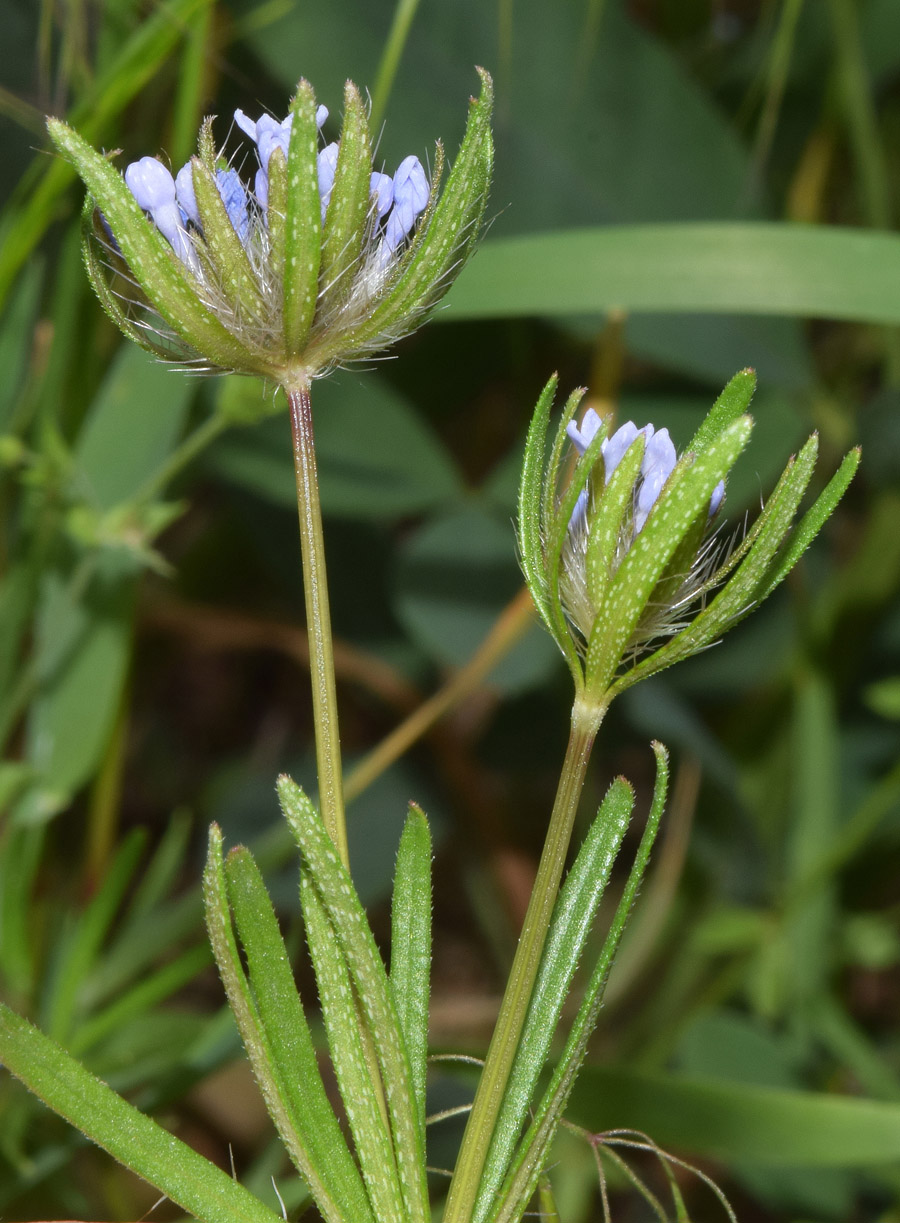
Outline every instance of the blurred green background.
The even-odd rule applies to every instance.
[[[607,718],[588,787],[594,805],[618,771],[649,793],[652,736],[671,747],[676,780],[663,835],[571,1115],[590,1130],[634,1126],[719,1180],[746,1222],[900,1221],[900,237],[890,234],[900,215],[900,3],[888,0],[330,0],[5,0],[0,13],[0,728],[0,993],[135,1101],[277,1206],[272,1177],[294,1218],[303,1204],[249,1078],[203,939],[197,883],[208,821],[259,848],[294,943],[301,986],[313,998],[296,916],[296,878],[277,823],[273,778],[282,769],[311,781],[310,720],[288,421],[280,403],[253,381],[190,378],[161,367],[122,340],[94,301],[79,261],[79,187],[43,137],[43,113],[63,115],[121,164],[165,149],[175,169],[190,155],[202,115],[217,113],[216,137],[228,146],[233,108],[280,115],[300,74],[330,108],[333,138],[346,76],[370,91],[385,165],[460,140],[476,62],[492,70],[498,87],[496,179],[486,240],[433,323],[369,370],[344,370],[314,388],[346,759],[352,774],[351,845],[360,890],[382,930],[397,838],[410,797],[427,809],[437,835],[433,1046],[483,1052],[531,882],[565,741],[570,685],[554,649],[523,612],[511,522],[523,435],[536,395],[552,369],[619,418],[665,425],[683,445],[727,377],[746,364],[759,370],[755,439],[727,493],[728,529],[741,529],[802,437],[820,431],[822,483],[850,444],[863,442],[863,471],[824,534],[776,597],[721,645],[627,694]],[[4,1075],[0,1077],[0,1215],[7,1219],[140,1219],[157,1196],[87,1145]],[[591,1149],[566,1135],[554,1173],[563,1223],[601,1218]],[[418,710],[426,731],[387,770],[371,752]],[[621,1175],[609,1174],[617,1220],[654,1217]],[[705,1186],[678,1173],[692,1220],[724,1217]],[[434,1111],[468,1099],[470,1083],[435,1074]],[[431,1163],[448,1167],[459,1127],[435,1125]],[[209,445],[205,421],[230,422]]]

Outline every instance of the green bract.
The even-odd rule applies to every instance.
[[[834,509],[857,468],[860,450],[851,450],[823,492],[795,527],[794,516],[812,475],[817,453],[816,434],[788,464],[756,523],[736,548],[720,552],[707,537],[711,499],[745,446],[754,423],[745,413],[757,384],[753,370],[744,370],[731,380],[698,431],[686,453],[672,466],[644,521],[637,517],[644,467],[645,435],[640,430],[610,473],[604,470],[605,423],[591,436],[567,480],[560,479],[569,426],[585,392],[578,390],[568,398],[546,465],[544,459],[557,378],[551,378],[540,396],[529,432],[519,498],[518,537],[523,571],[537,610],[565,656],[581,699],[603,708],[621,691],[712,643],[765,599],[786,575]]]
[[[135,195],[115,166],[62,121],[48,119],[48,132],[61,152],[73,163],[88,189],[84,218],[84,255],[89,277],[105,309],[125,334],[160,357],[194,368],[262,375],[290,390],[304,385],[336,364],[371,355],[413,329],[448,289],[479,237],[492,167],[492,82],[482,69],[480,97],[472,99],[463,144],[440,192],[444,153],[438,142],[430,185],[419,167],[426,195],[401,228],[386,226],[375,180],[389,178],[373,173],[368,114],[358,90],[350,81],[345,88],[343,125],[325,190],[319,152],[317,107],[311,85],[301,80],[284,124],[269,120],[257,140],[263,181],[252,194],[217,156],[208,119],[201,128],[197,154],[178,176],[178,204],[171,172],[154,158],[142,159],[154,174],[144,182],[148,192],[168,182],[173,192],[157,218],[152,206]]]

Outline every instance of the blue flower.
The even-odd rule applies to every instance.
[[[430,186],[423,167],[418,158],[412,155],[403,160],[395,173],[393,181],[393,203],[385,230],[384,244],[389,252],[395,251],[411,232],[418,218],[428,205]]]
[[[156,158],[146,156],[128,165],[125,171],[125,182],[140,207],[146,211],[182,262],[193,270],[197,270],[199,263],[192,240],[186,229],[184,216],[178,204],[175,181],[170,171]]]
[[[677,461],[677,453],[666,428],[656,430],[651,423],[639,429],[633,422],[627,421],[601,443],[601,453],[605,485],[639,434],[643,434],[645,445],[638,478],[635,485],[632,525],[633,537],[641,531],[666,482],[674,469]],[[566,432],[579,454],[584,454],[603,425],[603,420],[594,409],[588,408],[579,427],[573,420],[566,426]],[[572,514],[571,527],[576,528],[586,519],[591,491],[586,487],[579,496]],[[725,492],[725,482],[720,480],[712,494],[709,506],[709,517],[713,517],[721,506]]]

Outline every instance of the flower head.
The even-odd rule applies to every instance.
[[[726,476],[749,438],[753,422],[745,413],[755,388],[755,375],[747,369],[733,379],[680,459],[667,430],[627,423],[608,436],[607,425],[592,408],[575,424],[582,391],[570,395],[546,469],[544,452],[556,380],[551,378],[539,401],[528,437],[520,494],[518,531],[523,570],[537,610],[566,657],[580,696],[603,707],[625,687],[711,644],[766,597],[789,571],[836,505],[858,464],[859,452],[853,450],[819,498],[796,527],[792,522],[815,465],[817,442],[815,434],[790,462],[755,525],[735,549],[718,549],[709,529],[724,500]],[[575,464],[570,479],[560,479],[568,442],[575,448]]]
[[[161,159],[145,156],[127,166],[123,176],[75,132],[55,118],[47,122],[52,139],[77,168],[89,191],[85,214],[85,257],[91,279],[104,307],[126,334],[162,357],[196,368],[261,374],[290,387],[303,385],[335,364],[374,354],[415,327],[446,291],[478,238],[491,173],[491,81],[483,71],[481,96],[473,101],[458,157],[440,191],[443,154],[438,144],[431,181],[417,156],[405,157],[392,175],[373,166],[367,112],[356,87],[348,82],[340,140],[322,146],[320,132],[329,111],[316,103],[311,86],[302,80],[285,119],[234,112],[235,127],[254,144],[256,168],[251,181],[218,155],[208,119],[200,131],[197,154],[174,174]]]

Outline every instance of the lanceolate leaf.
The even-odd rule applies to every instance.
[[[392,900],[390,983],[409,1059],[423,1147],[425,1140],[425,1107],[431,955],[431,835],[425,815],[415,804],[411,804],[399,847]]]
[[[572,516],[581,493],[588,485],[592,467],[599,458],[607,430],[602,425],[585,451],[579,458],[569,483],[560,500],[551,523],[545,528],[546,570],[554,637],[565,654],[577,686],[581,683],[581,668],[560,598],[563,542],[569,531]]]
[[[94,1077],[58,1045],[0,1003],[0,1062],[51,1108],[83,1131],[88,1137],[202,1223],[280,1223],[280,1219],[231,1177],[117,1095],[112,1089]]]
[[[298,1131],[319,1178],[344,1219],[370,1220],[372,1216],[365,1190],[324,1089],[312,1041],[290,965],[290,961],[265,884],[249,851],[242,847],[230,852],[225,864],[227,892],[247,962],[249,982],[257,1008],[260,1026],[284,1087],[294,1129]]]
[[[538,316],[555,317],[594,313],[605,315],[609,310],[779,315],[852,320],[892,324],[900,323],[900,300],[895,289],[900,278],[900,236],[853,227],[763,222],[739,223],[715,222],[619,225],[539,233],[488,240],[451,295],[443,319]]]
[[[845,458],[840,467],[819,497],[797,526],[784,553],[779,558],[774,572],[770,575],[762,597],[766,597],[784,578],[806,549],[834,510],[853,477],[861,459],[861,450],[855,447]]]
[[[481,1179],[473,1219],[477,1223],[487,1215],[505,1173],[528,1110],[578,964],[613,865],[627,828],[634,801],[633,788],[620,777],[610,788],[557,900],[528,1014]]]
[[[553,627],[547,597],[547,587],[541,539],[541,495],[547,434],[551,409],[558,379],[554,374],[543,389],[530,425],[526,441],[518,504],[518,529],[520,562],[537,610],[552,631]]]
[[[610,593],[599,614],[592,633],[586,663],[586,682],[602,690],[608,687],[652,590],[675,551],[683,533],[708,501],[717,482],[730,469],[749,437],[753,422],[745,416],[737,420],[692,460],[687,455],[679,462],[663,489],[646,522],[622,561],[610,586]]]
[[[222,855],[222,837],[218,826],[212,825],[210,830],[209,849],[203,884],[207,929],[225,989],[255,1075],[269,1112],[291,1158],[309,1186],[321,1211],[329,1223],[344,1223],[338,1204],[331,1199],[312,1162],[291,1114],[290,1096],[267,1040],[257,1005],[245,976],[232,925]]]
[[[123,311],[120,301],[112,291],[103,269],[99,253],[99,244],[108,240],[101,233],[93,199],[89,195],[85,200],[82,216],[83,256],[84,264],[89,280],[104,310],[125,335],[147,351],[161,357],[167,354],[162,342],[155,342],[152,333],[145,328],[138,327]]]
[[[385,1086],[400,1179],[406,1208],[413,1223],[423,1223],[429,1216],[424,1154],[419,1137],[412,1076],[400,1025],[386,973],[355,889],[336,853],[319,815],[304,793],[287,777],[280,777],[277,787],[282,809],[300,849],[310,879],[319,894],[341,948],[371,1032]]]
[[[568,441],[567,427],[572,420],[585,394],[585,388],[577,388],[570,395],[562,412],[548,463],[541,503],[541,527],[545,536],[550,534],[557,516],[558,508],[557,500],[558,496],[559,474],[562,457]]]
[[[371,150],[365,107],[355,85],[348,81],[344,95],[344,116],[333,188],[325,219],[320,278],[321,309],[338,308],[341,301],[349,295],[354,270],[362,249],[370,200]]]
[[[817,451],[817,439],[813,435],[787,469],[753,529],[754,541],[734,574],[704,609],[699,612],[684,630],[618,681],[615,688],[617,692],[702,648],[750,612],[763,597],[760,587],[774,556],[784,539],[814,469]]]
[[[492,144],[490,126],[493,98],[493,88],[490,76],[480,69],[482,84],[481,96],[471,103],[466,132],[442,193],[427,227],[402,270],[395,286],[386,299],[360,327],[355,337],[360,342],[389,329],[415,304],[429,285],[438,285],[459,261],[464,261],[479,233],[492,167]]]
[[[699,1156],[778,1168],[866,1168],[895,1165],[900,1157],[900,1104],[833,1094],[776,1089],[747,1083],[585,1066],[572,1098],[572,1119],[599,1130],[609,1125],[625,1125],[652,1132],[655,1141]]]
[[[300,891],[307,941],[315,972],[332,1061],[370,1199],[375,1219],[396,1219],[401,1223],[409,1218],[403,1200],[392,1142],[386,1119],[382,1114],[376,1089],[371,1079],[362,1040],[353,987],[343,954],[335,938],[334,930],[315,888],[304,873]]]
[[[287,350],[300,353],[307,341],[315,313],[318,294],[321,251],[321,210],[316,167],[318,140],[315,97],[309,82],[301,81],[292,105],[293,120],[288,153],[288,164],[283,176],[285,192],[283,223],[284,240],[283,265],[285,269],[284,290],[284,336]],[[272,197],[273,178],[270,160],[270,214],[277,212],[279,201]]]
[[[657,769],[653,798],[647,824],[631,871],[598,962],[595,967],[562,1055],[550,1083],[535,1112],[533,1120],[519,1146],[513,1163],[489,1215],[490,1223],[513,1223],[519,1219],[536,1186],[560,1117],[563,1112],[581,1066],[590,1036],[597,1022],[608,975],[646,868],[664,808],[668,782],[668,764],[666,750],[660,743],[653,743]]]
[[[227,212],[212,170],[198,157],[193,159],[193,180],[197,205],[205,241],[215,268],[223,292],[243,325],[259,324],[265,317],[266,309],[261,298],[255,275],[246,251]]]
[[[623,518],[633,500],[634,485],[645,451],[645,436],[639,432],[610,478],[591,524],[586,559],[588,596],[595,607],[601,606],[614,573],[614,566]]]
[[[748,413],[757,383],[755,371],[749,368],[741,371],[730,380],[717,399],[689,444],[686,450],[695,452],[703,449],[726,428],[740,416]]]

